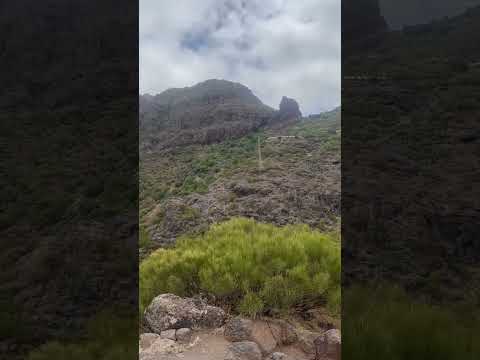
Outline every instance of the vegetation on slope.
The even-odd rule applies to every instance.
[[[298,172],[297,167],[307,161],[311,163],[322,163],[333,154],[338,154],[340,150],[340,112],[337,108],[335,111],[324,113],[314,117],[302,119],[299,123],[281,130],[271,130],[265,129],[240,138],[208,145],[191,145],[160,153],[148,154],[142,154],[140,161],[140,218],[143,223],[147,216],[159,204],[171,197],[183,197],[193,194],[204,194],[208,192],[211,185],[219,179],[224,180],[231,178],[234,173],[251,176],[258,168],[258,152],[257,143],[260,138],[261,149],[264,167],[267,171],[270,165],[288,172]],[[280,135],[297,135],[299,139],[279,140],[273,139]]]
[[[244,218],[235,218],[223,223],[214,225],[204,234],[195,238],[182,238],[173,249],[159,249],[142,262],[140,269],[140,310],[141,314],[154,297],[162,293],[172,293],[182,296],[192,296],[196,294],[207,294],[220,303],[246,315],[253,316],[263,313],[275,313],[288,311],[297,306],[312,306],[318,304],[326,305],[332,313],[338,314],[340,305],[340,244],[337,234],[324,234],[301,225],[293,225],[282,227],[260,223]]]
[[[478,309],[471,311],[472,307],[468,306],[460,310],[458,306],[454,309],[433,305],[419,300],[415,302],[404,292],[398,288],[387,287],[383,286],[378,288],[358,288],[350,289],[344,292],[343,310],[347,316],[343,324],[343,342],[342,350],[343,356],[360,360],[381,359],[401,360],[406,359],[416,360],[427,359],[450,360],[454,359],[469,360],[477,359],[480,352],[480,321]]]
[[[140,182],[140,199],[142,207],[161,201],[169,196],[186,195],[193,193],[203,193],[207,192],[209,185],[226,171],[230,169],[237,168],[255,160],[258,137],[261,139],[265,136],[260,132],[239,139],[235,139],[216,144],[206,145],[194,145],[179,149],[172,153],[166,153],[161,156],[157,154],[152,158],[141,159],[140,166],[141,171]]]

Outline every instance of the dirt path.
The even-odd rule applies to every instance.
[[[176,354],[162,355],[156,360],[177,360],[181,359],[186,360],[224,360],[227,348],[230,343],[225,339],[223,335],[210,331],[204,331],[200,332],[196,332],[191,344],[185,351]],[[291,359],[300,360],[310,360],[301,350],[294,346],[280,346],[276,351],[282,352],[291,357]]]
[[[197,332],[194,336],[192,342],[194,345],[181,353],[162,356],[161,360],[176,360],[180,359],[187,360],[224,360],[225,355],[229,342],[220,334],[216,334],[212,332]]]

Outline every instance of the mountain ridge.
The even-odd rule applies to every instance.
[[[301,116],[299,105],[295,100],[283,97],[279,111],[263,103],[247,86],[226,80],[210,79],[189,87],[168,89],[157,95],[145,94],[139,96],[140,146],[141,151],[154,152],[167,148],[192,144],[208,144],[241,137],[261,128],[272,124],[276,125],[299,120]],[[281,106],[288,99],[287,109]]]

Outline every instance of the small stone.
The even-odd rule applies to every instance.
[[[176,331],[176,340],[182,343],[189,343],[192,337],[193,333],[193,332],[191,329],[187,328],[181,328]]]
[[[283,353],[279,352],[274,352],[266,359],[269,360],[289,360],[287,355]]]

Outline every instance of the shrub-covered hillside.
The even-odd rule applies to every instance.
[[[265,128],[240,138],[207,145],[191,145],[163,151],[159,153],[141,154],[140,165],[140,220],[151,241],[142,242],[144,254],[158,248],[173,245],[179,236],[189,232],[204,231],[207,225],[224,221],[234,217],[247,217],[281,226],[288,224],[305,223],[322,231],[329,231],[337,227],[340,214],[340,114],[338,110],[315,117],[305,118],[281,128],[271,129]],[[259,149],[262,155],[259,162]]]

